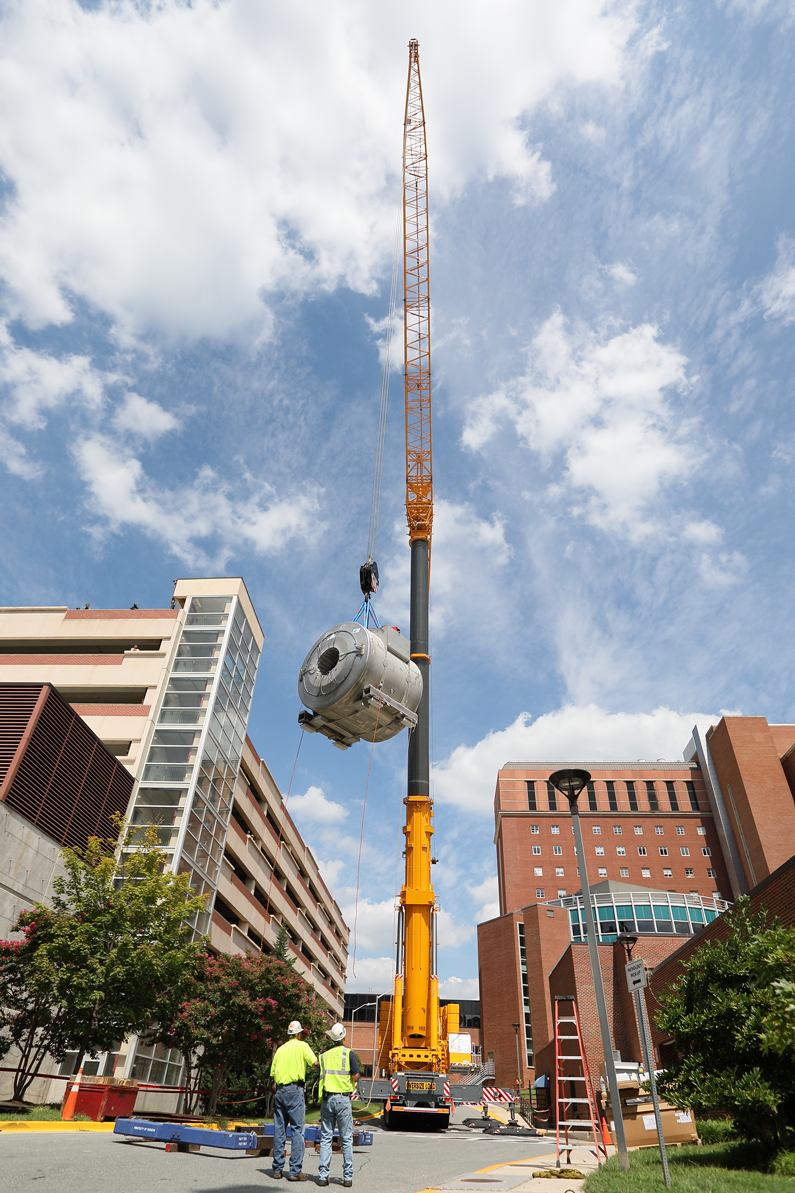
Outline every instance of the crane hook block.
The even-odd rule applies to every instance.
[[[304,660],[298,676],[298,695],[306,710],[299,713],[299,722],[307,731],[324,733],[338,748],[345,749],[362,739],[379,742],[391,739],[403,729],[415,727],[423,688],[422,673],[410,656],[410,642],[391,626],[370,629],[353,622],[344,622],[332,628],[315,643]]]
[[[368,556],[367,561],[360,566],[360,586],[362,592],[366,598],[377,593],[379,584],[379,576],[378,565],[372,556]]]

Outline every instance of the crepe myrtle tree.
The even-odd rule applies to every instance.
[[[321,1001],[317,1000],[313,988],[288,964],[273,956],[221,954],[217,956],[205,955],[199,964],[192,993],[176,1010],[170,1022],[163,1020],[155,1038],[160,1042],[181,1049],[191,1073],[206,1089],[206,1114],[216,1115],[221,1094],[233,1082],[263,1101],[271,1088],[270,1066],[274,1050],[287,1039],[288,1022],[298,1018],[307,1032],[308,1041],[315,1052],[322,1048],[330,1018]]]
[[[779,1146],[788,1141],[795,1119],[795,1068],[793,1050],[793,980],[795,976],[795,928],[784,928],[763,910],[752,914],[747,896],[722,918],[729,930],[726,939],[705,942],[684,965],[685,971],[675,984],[660,996],[656,1025],[672,1038],[677,1058],[661,1077],[660,1088],[674,1105],[703,1112],[718,1111],[731,1115],[740,1134]]]
[[[51,909],[39,903],[21,913],[12,930],[22,934],[21,941],[0,941],[0,1046],[6,1051],[14,1044],[19,1052],[12,1097],[21,1102],[48,1054],[58,1063],[71,1051],[77,1051],[77,1068],[85,1056],[112,1050],[129,1034],[143,1032],[156,1016],[162,1000],[185,982],[205,944],[193,941],[188,919],[204,909],[204,899],[194,897],[186,875],[175,875],[166,869],[167,856],[160,848],[155,827],[142,834],[137,829],[135,843],[118,854],[118,840],[90,839],[84,851],[64,849],[65,876],[56,878]]]

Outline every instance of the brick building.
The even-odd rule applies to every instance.
[[[759,886],[795,854],[795,726],[769,725],[764,718],[727,717],[704,733],[695,728],[681,760],[508,762],[498,773],[495,797],[495,826],[500,916],[478,927],[483,1056],[494,1061],[497,1085],[512,1085],[517,1077],[517,1031],[520,1041],[518,1070],[524,1086],[549,1069],[554,994],[578,994],[589,1056],[596,1071],[602,1054],[589,973],[577,858],[567,802],[548,782],[550,773],[565,766],[587,769],[593,777],[578,801],[615,1047],[628,1059],[641,1059],[633,1006],[620,991],[625,955],[612,945],[623,928],[642,935],[642,956],[656,966],[681,949],[684,935],[692,942],[740,895]]]

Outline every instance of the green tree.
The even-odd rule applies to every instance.
[[[155,1019],[163,996],[179,989],[204,944],[192,941],[192,932],[186,921],[205,907],[203,898],[194,898],[186,875],[174,875],[165,868],[167,858],[158,845],[157,829],[150,828],[118,863],[112,842],[91,838],[84,853],[66,849],[63,854],[66,876],[55,880],[52,909],[39,904],[21,914],[13,929],[24,934],[21,942],[0,942],[0,1039],[19,1048],[20,1058],[14,1081],[14,1099],[22,1100],[48,1052],[57,1062],[76,1049],[79,1065],[84,1055],[110,1050],[130,1033],[143,1031]]]
[[[284,923],[280,923],[274,948],[274,955],[276,958],[292,968],[294,967],[294,960],[290,952],[290,936]]]
[[[766,912],[752,914],[748,898],[743,898],[725,918],[730,931],[726,941],[709,941],[685,964],[684,975],[660,999],[661,1008],[656,1017],[657,1028],[671,1036],[679,1059],[667,1070],[660,1084],[667,1097],[680,1108],[691,1106],[698,1112],[718,1110],[731,1114],[740,1133],[782,1144],[795,1114],[795,1067],[784,1049],[762,1048],[766,1033],[774,1039],[774,1018],[782,997],[775,984],[795,977],[795,928],[782,928],[777,920],[769,924]]]
[[[201,978],[194,995],[181,1006],[173,1023],[163,1029],[173,1045],[200,1058],[201,1077],[209,1086],[206,1108],[208,1114],[216,1114],[221,1093],[233,1080],[248,1089],[265,1093],[270,1087],[270,1065],[274,1051],[287,1037],[287,1026],[292,1019],[299,1019],[306,1030],[311,1045],[316,1049],[328,1024],[328,1018],[312,989],[290,966],[273,956],[223,955],[204,958]]]

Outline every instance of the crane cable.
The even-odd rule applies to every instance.
[[[391,364],[392,345],[394,336],[397,284],[399,269],[400,223],[399,220],[396,229],[389,304],[384,349],[382,379],[376,449],[368,539],[368,557],[374,559],[376,553],[384,452]]]

